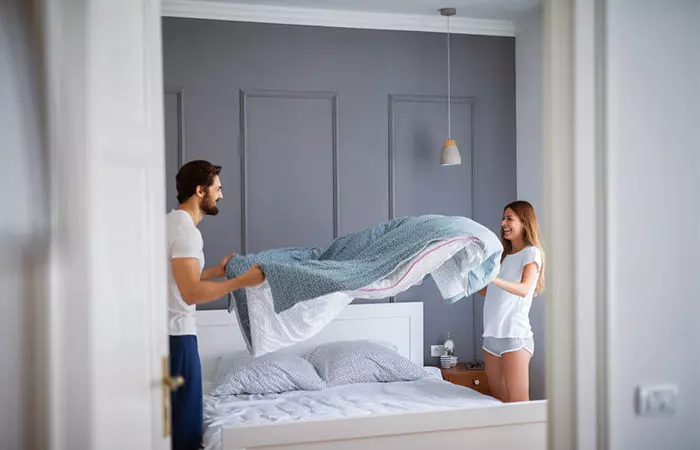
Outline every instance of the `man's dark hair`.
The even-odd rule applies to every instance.
[[[179,203],[182,204],[195,194],[198,186],[205,188],[209,187],[214,183],[214,178],[220,174],[221,170],[221,166],[216,166],[205,160],[194,160],[183,165],[180,169],[176,177],[177,198]]]

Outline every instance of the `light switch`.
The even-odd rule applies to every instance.
[[[659,385],[657,386],[642,386],[637,389],[637,414],[640,416],[667,416],[675,414],[677,408],[678,398],[678,385]]]

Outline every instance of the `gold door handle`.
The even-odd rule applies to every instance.
[[[167,386],[170,391],[174,391],[178,389],[180,387],[184,385],[185,381],[183,377],[178,375],[174,377],[166,376],[163,379],[163,383]]]
[[[170,394],[185,384],[185,378],[179,375],[172,377],[169,372],[169,360],[167,356],[162,358],[162,377],[161,381],[162,387],[162,402],[163,424],[163,437],[169,437],[171,433],[170,400]]]

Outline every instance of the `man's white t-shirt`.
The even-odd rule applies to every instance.
[[[166,217],[168,261],[168,309],[169,335],[175,336],[188,335],[196,335],[196,306],[184,302],[174,279],[171,260],[178,258],[195,258],[199,260],[200,274],[204,267],[205,261],[203,251],[203,241],[201,233],[194,223],[192,218],[187,212],[180,210],[172,210]]]
[[[484,320],[484,328],[483,337],[508,338],[527,338],[533,335],[529,320],[529,313],[536,285],[535,283],[526,297],[520,297],[510,293],[492,284],[488,285],[483,314]],[[506,281],[517,283],[521,282],[524,267],[528,264],[534,262],[538,265],[538,275],[542,265],[541,253],[537,247],[529,246],[514,254],[507,255],[502,262],[499,277]]]

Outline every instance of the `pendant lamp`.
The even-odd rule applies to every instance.
[[[448,113],[448,139],[444,141],[440,157],[440,163],[442,166],[461,165],[461,157],[455,140],[452,139],[451,134],[451,85],[450,40],[451,34],[450,21],[450,17],[456,14],[456,8],[442,8],[440,11],[441,15],[447,17],[447,71],[448,91],[447,95]]]

